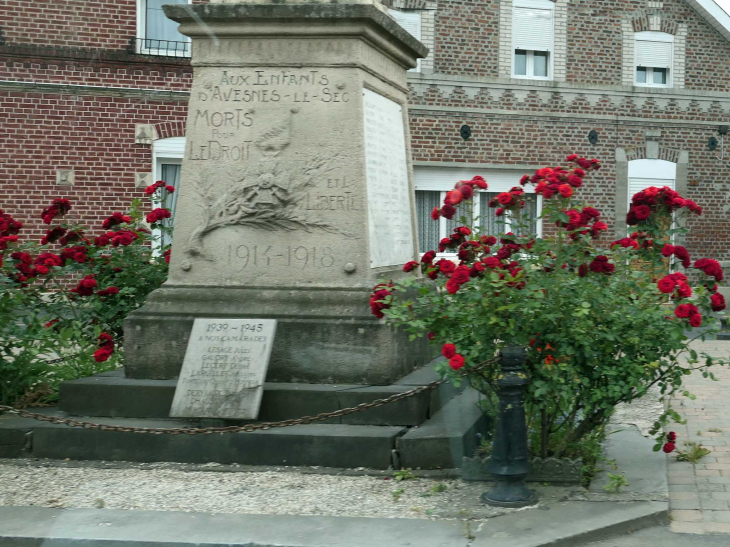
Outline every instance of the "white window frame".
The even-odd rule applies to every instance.
[[[389,9],[390,14],[403,29],[416,39],[422,41],[423,21],[422,15],[420,11],[409,10]],[[417,30],[417,33],[412,32],[406,27],[401,24],[401,19],[412,19],[411,24],[412,22]],[[422,59],[417,59],[417,67],[413,69],[409,69],[408,72],[421,72],[421,63]]]
[[[136,0],[137,18],[137,31],[136,50],[137,54],[178,57],[190,57],[190,54],[186,55],[180,55],[166,49],[150,48],[145,47],[146,39],[146,26],[147,0]],[[183,35],[184,41],[191,43],[191,38]],[[187,0],[187,4],[192,4],[193,0]],[[188,52],[192,52],[189,46]]]
[[[656,31],[644,31],[635,33],[634,38],[633,80],[636,87],[669,88],[673,88],[673,82],[675,69],[674,64],[675,36],[670,34]],[[639,83],[637,79],[637,72],[639,67],[637,59],[637,41],[660,42],[671,43],[671,58],[670,67],[667,67],[668,71],[667,80],[667,84],[659,84],[653,83],[653,68],[666,68],[664,67],[646,67],[646,83]]]
[[[162,164],[182,165],[186,144],[186,137],[172,137],[154,141],[152,146],[153,178],[153,183],[162,178]],[[152,248],[153,256],[159,256],[161,252],[162,235],[160,229],[153,229],[153,235],[157,237],[152,241]],[[152,203],[155,208],[162,207],[162,203],[156,200]],[[176,188],[177,193],[180,188]]]
[[[515,79],[524,79],[533,80],[552,81],[554,72],[555,40],[555,6],[553,2],[549,0],[518,0],[513,3],[512,18],[511,61],[511,77]],[[517,8],[528,8],[548,10],[551,12],[553,29],[551,45],[548,51],[547,76],[535,76],[530,74],[534,72],[534,50],[527,50],[526,71],[526,75],[518,75],[515,73],[516,63],[516,53],[517,49],[524,50],[522,47],[518,48],[516,43],[515,28],[515,17]]]
[[[514,170],[510,169],[500,170],[515,176],[513,182],[490,180],[489,171],[495,171],[495,169],[468,169],[435,167],[443,170],[445,174],[450,171],[442,182],[428,181],[427,182],[414,180],[414,191],[440,191],[439,203],[442,204],[447,192],[453,190],[455,183],[459,180],[470,180],[477,175],[481,175],[485,177],[489,188],[485,191],[481,190],[474,192],[473,203],[473,225],[478,225],[479,221],[480,202],[482,198],[486,199],[486,193],[496,193],[507,192],[515,186],[520,186],[519,181],[524,174],[529,174],[529,170]],[[447,219],[440,217],[439,221],[439,240],[450,236],[451,232],[447,232]],[[536,237],[541,238],[543,233],[542,219],[536,222]],[[543,205],[542,196],[537,194],[537,208],[538,216],[542,213]],[[439,258],[454,258],[458,253],[436,253]],[[534,185],[526,185],[522,187],[526,194],[534,194]],[[505,230],[509,231],[511,220],[509,216],[502,217],[506,221]],[[413,169],[424,168],[429,168],[429,166],[418,166]],[[496,209],[488,209],[493,215]],[[421,249],[421,256],[425,251]]]

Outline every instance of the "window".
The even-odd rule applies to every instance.
[[[189,57],[191,53],[189,37],[185,36],[178,32],[178,23],[167,18],[161,6],[168,4],[190,4],[193,0],[137,0],[138,18],[137,52],[142,54],[175,56],[180,57]]]
[[[156,203],[154,207],[165,207],[171,211],[172,215],[170,221],[165,221],[167,225],[174,225],[174,218],[180,186],[182,159],[184,155],[185,145],[185,137],[176,137],[154,141],[153,145],[154,181],[160,180],[164,180],[167,184],[175,187],[176,191],[172,194],[168,194],[164,203]],[[169,245],[171,242],[171,234],[162,234],[162,247]],[[158,242],[153,249],[157,252],[160,252],[160,243]]]
[[[458,180],[468,180],[479,174],[485,177],[489,185],[488,191],[476,192],[471,204],[472,227],[479,226],[481,232],[496,235],[508,230],[505,225],[497,222],[494,209],[488,207],[489,201],[500,193],[519,185],[519,180],[525,171],[463,169],[415,166],[414,171],[416,202],[416,213],[419,247],[422,253],[429,250],[437,250],[439,241],[453,233],[454,228],[460,225],[459,220],[461,216],[470,217],[468,205],[460,204],[457,208],[457,213],[451,221],[441,217],[438,221],[433,221],[430,216],[433,209],[442,205],[446,194]],[[537,236],[541,235],[541,222],[537,219],[541,210],[541,197],[531,192],[533,187],[527,186],[525,199],[526,203],[524,211],[531,224],[530,233]]]
[[[674,36],[666,33],[650,31],[635,33],[635,86],[672,87],[672,79]]]
[[[554,5],[552,1],[531,0],[523,0],[516,3],[513,13],[513,53],[512,76],[516,78],[539,79],[552,80],[552,71],[554,44]]]
[[[388,10],[390,14],[400,26],[415,38],[420,41],[422,38],[422,32],[421,15],[419,12],[411,11]],[[408,71],[410,72],[420,72],[421,68],[421,59],[418,59],[418,64],[416,68]]]

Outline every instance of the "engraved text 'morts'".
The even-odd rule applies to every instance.
[[[239,108],[229,111],[217,111],[205,109],[196,109],[193,119],[193,126],[201,125],[206,127],[221,128],[240,129],[246,127],[251,127],[253,124],[253,111],[246,109]]]

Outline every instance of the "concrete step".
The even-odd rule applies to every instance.
[[[435,416],[413,431],[418,432],[401,444],[397,439],[409,435],[408,427],[320,423],[260,431],[223,434],[146,434],[76,428],[23,418],[8,414],[0,415],[0,457],[32,457],[58,459],[150,462],[208,463],[254,465],[317,466],[341,468],[365,467],[375,469],[386,469],[392,466],[443,468],[460,467],[463,454],[472,452],[477,440],[477,432],[484,433],[484,419],[473,404],[477,396],[470,388],[447,403]],[[200,426],[200,420],[189,420],[89,417],[82,420],[93,423],[154,428],[192,428]],[[56,409],[42,409],[45,414],[63,417],[68,415]]]
[[[0,507],[0,547],[44,546],[49,547],[371,547],[417,546],[422,547],[562,547],[585,545],[590,542],[665,523],[667,519],[667,504],[659,502],[566,502],[554,506],[523,510],[499,517],[467,524],[466,520],[444,520],[244,514],[215,514],[157,511],[133,511],[98,509],[56,509],[33,507]],[[617,538],[610,545],[623,545],[623,538]],[[644,545],[661,545],[649,539]]]
[[[128,418],[168,418],[178,380],[147,380],[126,378],[120,370],[62,383],[60,391],[59,410],[73,416],[119,417]],[[266,383],[258,421],[277,421],[315,415],[355,406],[394,395],[431,382],[438,379],[432,363],[387,386],[332,385],[289,383]],[[366,425],[414,426],[422,423],[437,411],[459,391],[450,384],[443,384],[436,389],[381,407],[339,418],[329,423]]]

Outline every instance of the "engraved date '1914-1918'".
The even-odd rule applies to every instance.
[[[337,157],[321,155],[314,156],[302,163],[286,163],[278,156],[290,145],[292,116],[299,111],[293,107],[284,121],[268,130],[253,143],[262,155],[259,160],[234,177],[234,184],[217,196],[213,186],[213,178],[202,174],[191,181],[201,198],[200,205],[203,210],[203,221],[191,235],[186,251],[189,255],[212,260],[205,251],[204,236],[219,228],[237,225],[264,229],[289,231],[302,230],[307,232],[322,231],[350,238],[356,237],[334,225],[318,219],[302,217],[300,205],[307,199],[308,191],[335,169],[331,164]]]

